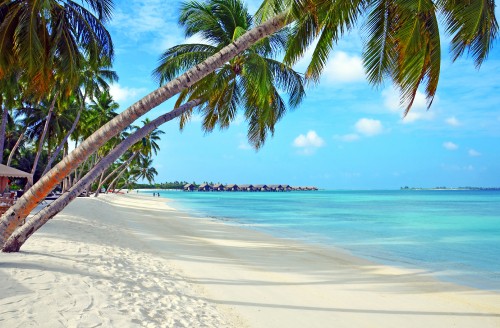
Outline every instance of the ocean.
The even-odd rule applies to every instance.
[[[322,191],[270,192],[200,192],[160,191],[161,197],[173,199],[175,208],[186,211],[197,217],[207,217],[265,232],[278,237],[291,239],[327,247],[332,246],[344,249],[353,254],[381,263],[404,267],[423,269],[439,279],[477,288],[500,291],[500,191],[436,190],[352,191]],[[141,191],[150,194],[158,191]]]

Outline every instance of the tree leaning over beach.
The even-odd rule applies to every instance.
[[[132,146],[157,128],[161,125],[181,115],[185,112],[200,104],[200,100],[192,100],[161,116],[150,122],[134,132],[112,150],[80,180],[70,188],[68,192],[64,193],[53,202],[27,220],[25,224],[14,232],[2,246],[2,252],[18,252],[22,246],[30,236],[62,210],[73,200],[85,190],[87,185],[93,181],[110,166]],[[147,177],[152,172],[143,172]]]
[[[98,130],[45,175],[3,215],[0,221],[0,244],[3,244],[16,227],[47,194],[81,163],[109,139],[153,108],[197,82],[260,40],[280,30],[292,22],[296,32],[285,58],[291,62],[298,60],[312,42],[318,37],[318,44],[315,49],[306,77],[317,80],[336,41],[355,26],[360,17],[367,18],[366,26],[369,33],[365,41],[364,63],[371,83],[377,84],[388,78],[400,89],[406,111],[410,109],[418,88],[422,82],[426,83],[426,93],[430,104],[434,96],[439,77],[440,57],[440,43],[436,15],[443,14],[448,32],[451,38],[453,60],[468,52],[479,66],[486,57],[496,36],[498,27],[494,11],[496,3],[492,0],[473,0],[467,4],[451,0],[422,0],[416,1],[404,0],[328,1],[324,0],[290,1],[271,0],[264,3],[259,14],[263,23],[245,33],[215,54],[140,100]]]
[[[284,91],[289,97],[289,107],[296,107],[305,95],[302,77],[292,69],[271,57],[284,50],[287,30],[268,39],[263,40],[238,56],[232,61],[208,76],[181,94],[175,107],[183,108],[182,101],[189,97],[188,103],[196,102],[205,116],[204,129],[210,132],[216,123],[223,127],[227,127],[236,114],[239,107],[244,108],[249,122],[249,139],[257,149],[264,143],[268,130],[273,133],[275,124],[283,115],[287,108],[285,101],[279,93]],[[241,0],[229,1],[213,0],[204,5],[200,5],[191,2],[186,4],[182,11],[181,21],[210,21],[210,26],[203,24],[195,26],[185,22],[185,29],[195,33],[205,33],[206,41],[212,41],[216,46],[202,45],[182,45],[171,48],[164,54],[159,68],[155,72],[160,80],[167,79],[185,66],[189,67],[217,52],[217,50],[230,43],[237,35],[251,28],[252,20]],[[136,162],[135,168],[131,170],[131,174],[151,182],[156,172],[149,157],[158,150],[157,140],[161,131],[153,130],[131,147],[132,153],[128,155],[128,159],[105,179],[100,182],[95,194],[97,198],[102,184],[117,172],[116,176],[107,189],[113,189],[130,164]],[[16,247],[6,247],[6,249],[17,249],[28,236],[16,239]],[[45,215],[36,216],[39,222],[46,222]],[[192,111],[193,106],[189,106],[180,116]],[[183,54],[182,64],[179,65],[178,57],[179,53]],[[122,143],[128,142],[128,133],[122,133],[125,139]],[[199,51],[193,54],[192,49],[205,49],[204,53]],[[150,121],[146,119],[142,124],[149,126]],[[40,223],[33,223],[32,226],[40,227]],[[58,211],[63,209],[58,205]],[[246,90],[243,94],[240,90]]]
[[[304,86],[305,82],[303,77],[291,67],[275,59],[285,51],[290,29],[282,29],[274,34],[257,42],[195,84],[181,92],[175,105],[177,108],[184,100],[203,99],[203,105],[196,107],[203,118],[202,127],[205,132],[212,132],[217,125],[221,130],[227,128],[235,118],[239,109],[243,109],[248,125],[248,140],[257,149],[263,145],[269,133],[274,134],[276,123],[283,117],[287,110],[296,108],[305,96]],[[209,0],[202,3],[191,1],[185,2],[181,8],[179,23],[185,30],[185,37],[199,35],[204,43],[179,45],[166,50],[160,58],[158,67],[153,71],[153,77],[161,84],[174,78],[183,71],[199,63],[213,55],[220,49],[235,41],[241,35],[251,29],[255,23],[242,0]],[[180,124],[181,130],[189,120],[193,111],[187,111],[181,117]],[[286,95],[288,102],[281,96]]]

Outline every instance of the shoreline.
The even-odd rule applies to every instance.
[[[378,264],[350,254],[271,236],[259,231],[231,225],[211,219],[194,218],[167,205],[168,200],[131,193],[122,195],[103,195],[96,199],[78,199],[26,243],[22,253],[13,256],[1,254],[0,259],[0,274],[7,276],[7,294],[0,288],[0,308],[13,320],[36,310],[44,304],[42,299],[32,299],[24,302],[12,294],[12,290],[24,290],[26,296],[37,285],[37,274],[54,265],[54,256],[69,259],[75,254],[64,254],[68,245],[81,243],[80,247],[106,248],[96,258],[92,252],[69,261],[73,267],[79,265],[79,261],[93,261],[97,271],[104,270],[97,259],[101,259],[119,275],[127,271],[138,274],[135,281],[128,273],[129,282],[118,289],[139,288],[133,292],[136,305],[132,302],[125,307],[128,313],[122,314],[103,295],[97,296],[91,293],[94,299],[99,299],[116,323],[131,320],[130,313],[137,314],[135,320],[152,323],[164,316],[173,320],[178,316],[184,318],[184,323],[177,321],[176,326],[253,327],[326,327],[334,324],[338,327],[444,327],[448,326],[465,327],[475,326],[496,327],[500,325],[500,294],[438,281],[423,270],[409,270]],[[149,297],[154,288],[144,286],[142,279],[148,280],[148,269],[154,269],[155,275],[166,274],[164,278],[154,282],[156,296],[161,300],[163,290],[173,298],[160,304],[180,304],[184,294],[195,303],[186,303],[187,311],[180,305],[169,312],[156,309],[157,316],[140,315],[146,303],[140,300]],[[66,241],[60,234],[71,220],[76,220],[78,228],[84,228],[68,234]],[[99,278],[79,273],[91,288],[97,289]],[[72,278],[67,269],[58,271],[59,281]],[[105,285],[113,298],[117,292],[112,290],[115,285],[109,281]],[[48,281],[52,285],[54,293],[63,293],[60,286]],[[82,317],[82,310],[75,309],[73,315]],[[77,292],[83,287],[65,282],[74,288]],[[100,302],[94,302],[87,312],[91,311]],[[36,274],[31,266],[38,261]],[[183,293],[177,292],[177,287],[182,287]],[[199,315],[205,318],[200,325]],[[175,285],[164,286],[167,282]]]
[[[221,223],[264,233],[272,237],[300,243],[312,246],[343,253],[369,261],[371,263],[385,265],[398,268],[416,271],[426,271],[430,272],[429,276],[441,282],[450,283],[474,289],[496,292],[500,292],[500,280],[491,278],[497,272],[483,270],[475,271],[476,267],[470,266],[470,264],[463,265],[459,262],[456,262],[454,267],[441,267],[423,260],[417,260],[417,257],[405,257],[386,249],[378,249],[375,253],[372,249],[364,247],[356,247],[339,244],[337,240],[317,232],[304,233],[300,230],[286,229],[279,227],[269,227],[265,224],[262,226],[249,222],[241,217],[236,216],[228,217],[215,215],[217,214],[207,215],[201,210],[189,207],[190,202],[184,203],[182,198],[168,198],[169,189],[160,189],[155,192],[161,191],[168,192],[161,197],[167,202],[171,203],[178,207],[177,209],[197,218],[204,219],[214,220]],[[139,189],[139,196],[144,196],[149,197],[154,189]]]

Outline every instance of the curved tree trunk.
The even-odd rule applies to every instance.
[[[288,15],[283,13],[248,31],[239,38],[207,59],[151,93],[118,115],[95,132],[60,162],[18,199],[14,205],[1,216],[0,223],[0,246],[10,236],[20,222],[27,217],[32,210],[69,174],[89,156],[111,138],[119,133],[138,118],[183,90],[191,86],[260,40],[283,28],[288,21]]]
[[[129,160],[127,160],[127,163],[124,163],[120,166],[123,167],[123,170],[119,171],[121,172],[116,175],[116,178],[113,179],[106,190],[106,193],[108,193],[110,189],[114,189],[115,184],[120,178],[127,169],[127,166],[132,162],[133,158],[129,158]],[[136,155],[140,153],[139,152],[135,152],[131,157],[133,156],[135,158]]]
[[[82,104],[79,110],[71,128],[65,136],[64,138],[58,146],[48,161],[47,165],[45,169],[42,174],[42,176],[46,174],[47,172],[51,167],[53,162],[57,157],[63,148],[66,143],[68,139],[76,128],[80,118],[81,113],[83,109],[83,105]]]
[[[62,195],[35,215],[30,218],[24,225],[13,233],[3,245],[2,250],[5,252],[17,252],[29,237],[60,211],[75,198],[85,190],[86,186],[94,180],[116,160],[133,145],[159,126],[181,115],[182,113],[199,104],[200,100],[193,100],[154,120],[139,129],[122,142],[116,147],[66,193]]]
[[[25,129],[22,134],[21,134],[16,142],[16,143],[10,153],[6,164],[8,166],[10,166],[14,154],[20,145],[25,136],[27,129]]]
[[[104,170],[101,174],[97,187],[95,193],[94,197],[98,197],[99,193],[100,193],[100,189],[103,183],[104,183],[103,180],[105,171]],[[97,180],[98,179],[94,180],[97,181]],[[92,184],[93,183],[89,184],[92,185]]]
[[[43,149],[43,145],[45,140],[46,133],[47,133],[55,104],[57,96],[58,95],[54,95],[54,98],[50,106],[49,110],[43,130],[39,140],[38,149],[36,154],[31,172],[32,176],[34,176],[38,163],[39,158]]]
[[[107,181],[117,172],[123,169],[127,165],[137,156],[139,152],[137,151],[136,151],[123,163],[118,167],[111,172],[103,181],[101,177],[101,180],[96,191],[95,197],[98,197],[100,190],[103,186],[103,184]],[[116,179],[114,179],[110,185],[114,183]],[[107,188],[106,193],[109,188]]]
[[[127,169],[127,167],[125,167],[122,171],[118,173],[118,174],[115,178],[110,184],[107,189],[106,192],[107,194],[110,190],[114,190],[114,184],[118,182],[118,181],[125,172]]]
[[[6,127],[8,116],[8,108],[2,104],[2,100],[0,97],[0,108],[2,108],[2,116],[0,126],[0,164],[4,163],[3,162],[3,155],[4,151],[5,137]]]

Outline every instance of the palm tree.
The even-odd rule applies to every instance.
[[[110,166],[132,146],[161,125],[181,115],[185,112],[200,104],[200,100],[193,100],[157,118],[133,133],[113,149],[79,181],[73,185],[70,189],[51,204],[51,206],[47,206],[33,216],[20,228],[10,235],[8,239],[3,245],[2,251],[7,252],[17,252],[29,237],[59,212],[86,189],[86,186],[93,181]]]
[[[73,120],[71,127],[67,132],[64,138],[60,142],[58,146],[50,158],[42,175],[44,175],[51,167],[53,162],[57,157],[69,138],[75,130],[79,122],[82,111],[85,109],[85,103],[88,97],[97,97],[104,92],[109,92],[109,87],[108,82],[114,82],[118,81],[118,77],[115,71],[110,70],[111,64],[109,59],[104,56],[100,62],[94,64],[89,61],[87,61],[81,74],[81,79],[79,87],[75,92],[77,96],[69,99],[75,101],[78,103],[78,110],[76,116]]]
[[[136,166],[132,167],[131,171],[131,175],[136,179],[147,180],[151,185],[154,181],[154,177],[158,174],[156,170],[153,166],[153,162],[151,158],[149,157],[142,157],[144,158],[140,158]]]
[[[96,192],[95,196],[97,196],[101,187],[114,173],[119,172],[109,185],[106,191],[107,192],[112,189],[114,189],[115,184],[126,171],[129,167],[135,164],[141,163],[144,159],[152,156],[153,154],[156,155],[159,150],[159,146],[156,142],[160,140],[160,135],[165,133],[159,129],[155,129],[149,133],[140,141],[136,143],[130,147],[131,153],[126,161],[120,167],[115,170],[101,183]],[[146,126],[152,122],[147,118],[141,122]],[[130,136],[130,132],[124,132],[123,135],[125,139]],[[140,128],[134,127],[135,131],[136,131]]]
[[[297,0],[268,0],[263,5],[259,15],[264,21],[213,55],[138,101],[94,133],[69,155],[64,162],[57,165],[42,178],[0,218],[0,245],[12,233],[19,222],[59,183],[108,140],[119,133],[139,117],[183,90],[190,87],[256,43],[280,30],[290,24],[297,27],[297,36],[291,44],[299,44],[299,52],[291,47],[287,57],[293,62],[315,38],[319,38],[319,47],[314,56],[319,72],[326,62],[328,52],[339,38],[361,18],[367,18],[368,26],[374,26],[375,33],[370,33],[366,42],[374,46],[379,44],[380,65],[371,65],[372,68],[380,67],[380,73],[372,69],[369,74],[370,82],[375,83],[374,75],[383,78],[389,77],[396,81],[400,81],[404,97],[411,96],[407,91],[419,85],[426,76],[431,64],[434,68],[440,59],[435,48],[437,35],[430,40],[428,31],[429,13],[441,13],[446,19],[447,30],[452,36],[453,60],[468,50],[479,66],[486,57],[497,34],[498,25],[495,16],[494,1],[477,1],[476,5],[470,6],[465,3],[449,0],[421,0],[416,2],[407,0],[373,0],[357,1],[339,0],[335,1],[313,0],[305,2]],[[415,39],[425,39],[420,42],[405,42],[405,29],[398,29],[399,25],[389,24],[376,28],[373,11],[382,5],[386,9],[378,11],[386,13],[379,21],[386,22],[394,17],[393,6],[417,9],[412,11],[404,11],[405,18],[409,12],[414,23]],[[414,65],[410,63],[414,50],[412,46],[405,51],[397,51],[399,61],[409,64],[390,65],[390,44],[406,44],[413,45],[417,43],[426,45],[425,49],[433,48],[432,56],[425,56],[424,65],[418,65],[423,62],[418,56]],[[433,82],[428,85],[427,95],[432,97],[432,87],[436,82],[437,69],[432,68]],[[432,6],[418,6],[423,3],[432,2]],[[408,68],[409,72],[402,71],[402,67]],[[426,9],[420,13],[419,8]],[[370,61],[365,60],[365,66]]]
[[[21,69],[21,78],[29,82],[29,89],[35,96],[43,96],[55,86],[58,73],[64,75],[66,83],[64,84],[65,90],[73,90],[80,80],[80,73],[85,61],[85,53],[91,62],[98,62],[101,57],[113,58],[113,47],[110,35],[103,24],[111,18],[112,0],[83,0],[87,7],[74,1],[64,0],[40,1],[21,0],[17,1],[0,0],[0,79],[14,69]]]
[[[274,125],[284,114],[287,109],[286,102],[280,95],[280,91],[288,93],[289,97],[288,105],[291,109],[299,105],[305,94],[301,74],[273,58],[285,48],[288,30],[284,29],[256,43],[189,88],[182,91],[176,104],[178,106],[186,99],[190,100],[199,98],[204,100],[204,107],[198,107],[204,116],[203,127],[206,132],[210,132],[218,125],[221,129],[227,128],[235,117],[238,107],[243,107],[249,124],[248,138],[257,149],[264,143],[268,131],[274,133]],[[161,84],[174,78],[177,74],[190,67],[194,66],[218,52],[222,48],[233,42],[244,33],[253,28],[253,20],[241,0],[210,0],[206,3],[188,2],[182,6],[179,23],[185,28],[186,38],[199,33],[208,44],[182,44],[169,49],[161,56],[159,65],[152,74]],[[181,119],[181,128],[185,125],[192,112],[186,112]]]
[[[6,127],[8,122],[9,116],[9,111],[18,105],[19,101],[19,96],[21,93],[21,89],[20,84],[18,80],[18,76],[17,72],[13,71],[7,76],[0,78],[0,108],[1,112],[0,133],[0,164],[3,163],[3,159],[5,143],[5,137]]]

